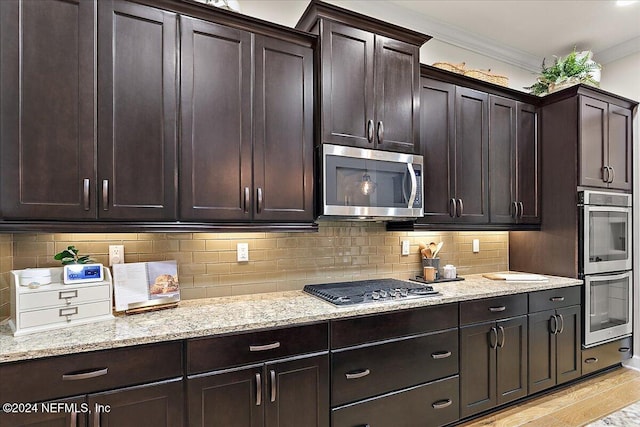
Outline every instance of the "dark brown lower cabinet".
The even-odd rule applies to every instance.
[[[457,375],[452,377],[413,387],[384,395],[357,403],[340,407],[333,410],[331,415],[333,427],[358,427],[362,426],[375,427],[426,427],[433,427],[445,425],[454,422],[458,419],[459,402],[458,397],[459,377]]]
[[[460,328],[460,416],[463,418],[512,401],[527,395],[527,316],[519,316],[514,318],[471,325]]]
[[[553,386],[578,378],[581,374],[581,363],[580,359],[581,351],[581,306],[573,306],[564,308],[528,314],[529,344],[529,393],[535,393]]]
[[[7,427],[57,427],[84,426],[86,423],[86,414],[79,412],[83,404],[86,404],[84,396],[64,399],[58,399],[54,401],[46,402],[42,405],[38,405],[37,411],[16,411],[9,413],[0,411],[0,426]]]
[[[315,356],[295,358],[279,362],[273,362],[235,370],[229,370],[193,376],[188,379],[188,408],[189,426],[225,427],[329,427],[328,354]]]

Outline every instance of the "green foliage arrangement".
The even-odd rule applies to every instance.
[[[565,57],[556,57],[552,66],[547,67],[544,59],[542,63],[542,71],[536,82],[532,85],[524,88],[534,95],[541,96],[548,94],[554,86],[569,82],[576,84],[581,83],[599,87],[599,83],[593,78],[593,71],[601,69],[600,65],[591,60],[591,52],[576,52],[575,47],[572,52]]]
[[[85,264],[95,262],[88,255],[82,256],[78,256],[79,250],[74,247],[76,246],[68,246],[67,248],[54,256],[55,260],[61,261],[62,265],[75,264]]]

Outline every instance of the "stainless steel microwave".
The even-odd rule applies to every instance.
[[[322,217],[335,217],[339,219],[366,220],[406,220],[423,216],[423,157],[418,155],[390,152],[327,144],[322,144],[321,149],[322,179]]]

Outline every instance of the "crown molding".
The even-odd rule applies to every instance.
[[[594,52],[594,60],[601,64],[606,64],[636,53],[640,52],[640,37],[637,37],[598,52]]]

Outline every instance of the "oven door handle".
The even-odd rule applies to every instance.
[[[416,198],[417,190],[417,177],[412,163],[407,163],[407,167],[409,172],[409,174],[411,181],[411,191],[408,202],[408,208],[412,208],[414,204]]]

